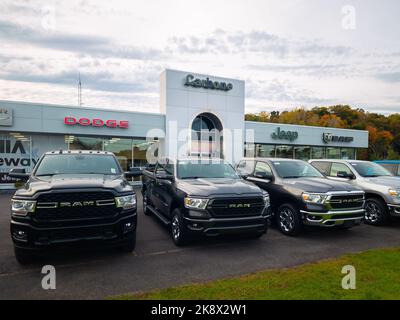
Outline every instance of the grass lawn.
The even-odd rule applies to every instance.
[[[142,293],[120,295],[111,299],[241,299],[400,299],[400,248],[373,250],[355,254],[348,254],[336,259],[327,260],[286,269],[264,271],[237,277],[197,284],[192,284]],[[341,285],[342,279],[345,275],[341,273],[342,267],[350,264],[356,268],[356,290],[344,290]]]

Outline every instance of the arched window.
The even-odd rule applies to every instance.
[[[190,154],[194,156],[205,157],[222,157],[222,125],[220,120],[214,115],[210,113],[204,113],[199,115],[193,120],[191,130],[192,128],[191,141],[191,150]]]

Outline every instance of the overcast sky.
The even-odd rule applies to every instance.
[[[72,105],[77,105],[77,78],[80,71],[83,84],[83,102],[85,106],[108,107],[138,111],[159,112],[159,75],[165,67],[246,80],[246,112],[281,110],[301,106],[311,107],[319,105],[348,104],[371,111],[382,113],[400,112],[400,0],[360,0],[356,1],[326,0],[172,0],[108,1],[104,0],[34,1],[0,0],[0,99]]]

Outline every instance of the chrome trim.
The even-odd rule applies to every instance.
[[[330,219],[324,220],[322,219],[318,220],[314,220],[307,218],[305,224],[308,225],[317,225],[327,227],[331,227],[335,226],[335,224],[331,225],[328,225],[329,222],[346,221],[355,221],[360,220],[361,222],[364,218],[364,216],[360,216],[358,217],[338,219]]]
[[[263,224],[257,224],[253,225],[236,226],[228,227],[213,227],[204,229],[204,231],[202,232],[206,233],[214,230],[218,232],[218,231],[229,230],[234,230],[249,229],[254,228],[265,227],[265,225]]]
[[[55,209],[60,207],[60,203],[65,203],[63,202],[38,202],[36,206],[36,209]],[[113,199],[107,199],[105,200],[94,200],[95,205],[92,206],[108,206],[115,205],[115,200]],[[68,207],[70,206],[66,206],[64,207]],[[67,202],[70,203],[72,202]],[[89,207],[91,206],[86,206]]]
[[[301,213],[309,215],[333,215],[338,216],[348,214],[359,214],[357,213],[363,214],[365,213],[365,209],[356,209],[358,210],[354,210],[336,211],[318,212],[314,212],[302,210],[300,210]]]
[[[396,205],[388,204],[389,209],[391,214],[394,215],[400,215],[400,205]]]
[[[51,209],[58,208],[58,202],[38,202],[36,208],[39,209]]]
[[[96,206],[106,206],[115,205],[115,199],[107,199],[105,200],[97,200],[96,202]]]
[[[250,220],[259,219],[264,218],[262,219],[266,219],[271,216],[270,215],[266,216],[260,215],[256,215],[258,216],[241,217],[235,218],[219,218],[201,219],[194,219],[186,217],[183,218],[186,220],[192,222],[210,222],[237,221]]]

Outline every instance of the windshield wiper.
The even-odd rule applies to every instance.
[[[198,179],[202,177],[197,176],[186,176],[188,177],[183,177],[180,179]]]
[[[284,176],[283,178],[285,179],[286,178],[301,178],[301,176]]]
[[[363,177],[378,177],[389,176],[391,175],[366,175]]]

